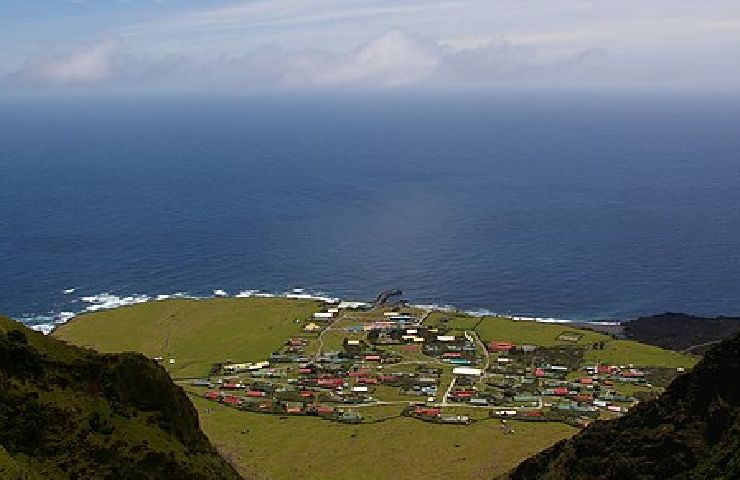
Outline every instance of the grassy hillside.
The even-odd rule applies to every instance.
[[[172,300],[146,303],[114,310],[84,315],[56,330],[53,336],[76,345],[92,347],[101,352],[137,351],[151,357],[175,358],[175,364],[165,364],[173,379],[206,375],[212,363],[231,359],[235,361],[262,361],[288,337],[300,334],[302,325],[294,322],[318,310],[318,304],[313,301],[291,300],[268,298],[229,298],[205,300]]]
[[[740,390],[737,379],[740,374],[740,334],[709,351],[693,370],[673,382],[662,396],[653,401],[642,404],[620,419],[608,422],[598,422],[570,440],[562,442],[524,462],[513,471],[509,478],[513,480],[586,479],[613,479],[638,478],[647,480],[658,479],[719,479],[740,478]]]
[[[577,345],[590,346],[595,343],[605,342],[604,350],[587,350],[585,359],[618,365],[631,364],[642,366],[667,367],[680,367],[689,368],[697,362],[692,356],[629,340],[615,340],[611,336],[589,330],[575,328],[571,325],[539,323],[531,321],[517,321],[500,317],[486,317],[478,318],[465,315],[456,315],[439,312],[431,314],[428,323],[442,325],[461,331],[466,330],[475,330],[483,341],[488,342],[493,340],[510,342],[516,344],[531,344],[543,346],[566,345]],[[580,339],[575,342],[562,340],[561,334],[572,334]]]
[[[692,366],[696,363],[697,359],[691,356],[630,340],[610,340],[606,342],[604,350],[588,350],[584,358],[602,363],[619,365],[632,364],[639,366],[668,367],[673,368],[681,367],[688,368]]]
[[[243,412],[194,397],[193,401],[200,413],[203,429],[225,455],[235,461],[241,473],[261,479],[286,480],[297,478],[323,480],[341,479],[374,480],[382,478],[407,479],[447,479],[451,478],[488,479],[510,470],[519,460],[573,435],[577,430],[564,424],[554,423],[542,424],[515,422],[515,435],[505,435],[495,420],[484,421],[468,426],[449,426],[427,423],[405,417],[393,418],[375,424],[349,425],[330,422],[314,417],[283,417]],[[386,409],[380,417],[395,417],[400,414],[400,407],[372,407]]]
[[[165,371],[153,362],[138,354],[105,355],[65,345],[4,318],[0,318],[0,473],[2,478],[43,478],[48,479],[91,478],[153,479],[166,478],[199,479],[238,479],[235,471],[219,456],[199,428],[196,412],[183,391],[174,385]]]
[[[368,423],[352,426],[309,417],[269,415],[241,411],[201,399],[202,391],[191,398],[199,411],[203,429],[214,444],[248,476],[276,479],[303,478],[448,478],[454,475],[464,478],[490,478],[508,471],[524,458],[574,434],[577,430],[562,423],[514,422],[516,434],[507,436],[498,419],[478,421],[468,426],[437,425],[399,416],[404,404],[419,397],[401,397],[395,389],[379,386],[373,394],[385,401],[404,401],[394,404],[360,407]],[[56,331],[54,335],[76,344],[93,346],[106,351],[138,350],[149,355],[176,359],[175,365],[165,365],[175,378],[204,376],[213,362],[263,360],[291,336],[306,336],[295,319],[303,319],[321,307],[314,302],[279,299],[249,298],[199,301],[179,300],[156,302],[83,316]],[[629,341],[617,340],[596,332],[576,329],[569,325],[555,325],[488,317],[482,318],[436,312],[430,315],[424,323],[442,326],[458,334],[464,331],[476,331],[483,341],[497,340],[540,345],[581,345],[585,347],[587,358],[611,363],[662,366],[691,366],[695,361],[692,357]],[[341,318],[322,336],[323,350],[341,349],[344,337],[362,338],[366,333],[348,333],[340,328],[382,317],[382,312],[365,313],[352,312]],[[479,419],[488,417],[488,410],[454,406],[446,410]],[[413,363],[385,366],[388,371],[415,369]],[[453,378],[448,370],[440,383],[445,389]],[[314,333],[306,350],[314,352],[318,344]],[[592,344],[604,341],[605,349],[591,350]],[[578,341],[562,340],[564,332]],[[418,353],[418,358],[408,356],[407,360],[429,359]]]

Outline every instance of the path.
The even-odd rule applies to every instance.
[[[695,345],[693,345],[679,352],[682,353],[690,353],[694,350],[699,348],[708,346],[716,344],[722,341],[722,339],[718,339],[714,340]]]

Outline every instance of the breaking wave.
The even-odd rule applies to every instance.
[[[39,315],[26,314],[16,319],[30,328],[48,335],[57,327],[82,314],[114,309],[143,303],[173,299],[188,299],[199,300],[213,298],[248,298],[252,297],[263,298],[279,298],[313,300],[329,303],[339,303],[342,299],[320,292],[316,292],[301,288],[297,288],[287,292],[278,293],[252,289],[241,290],[234,293],[230,293],[222,289],[213,289],[210,295],[197,295],[186,292],[181,292],[158,294],[135,294],[123,296],[107,292],[79,297],[70,303],[83,306],[75,310],[68,310]],[[600,325],[620,325],[619,321],[580,321],[547,317],[534,317],[506,314],[483,308],[464,310],[448,304],[420,303],[409,305],[415,308],[430,311],[464,313],[475,317],[494,316],[509,318],[518,321],[530,321],[542,323],[570,324],[574,323]],[[70,295],[78,289],[66,289],[63,294]]]

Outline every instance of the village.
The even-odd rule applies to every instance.
[[[584,428],[595,420],[622,415],[640,401],[652,397],[682,369],[607,364],[585,360],[586,351],[604,349],[604,343],[583,344],[579,329],[565,327],[555,340],[557,345],[515,344],[504,337],[484,342],[475,330],[458,329],[442,314],[435,312],[435,321],[429,321],[433,312],[400,306],[381,308],[362,302],[328,302],[319,312],[294,321],[301,324],[301,334],[286,339],[269,357],[257,362],[241,362],[237,359],[226,359],[212,366],[207,377],[189,381],[189,390],[212,401],[246,411],[285,416],[293,415],[316,416],[332,421],[359,424],[369,421],[367,412],[374,407],[396,405],[404,415],[426,422],[461,425],[495,418],[507,434],[516,432],[508,420],[563,423]]]

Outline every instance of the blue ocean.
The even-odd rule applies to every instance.
[[[106,292],[116,297],[168,294],[212,295],[213,290],[283,292],[296,287],[349,299],[372,299],[381,289],[400,288],[411,302],[512,314],[584,320],[623,319],[670,310],[698,314],[740,314],[740,96],[686,93],[509,93],[489,94],[333,94],[257,96],[41,96],[0,98],[0,311],[31,324],[46,322],[58,312],[79,312],[88,306],[81,298]]]

